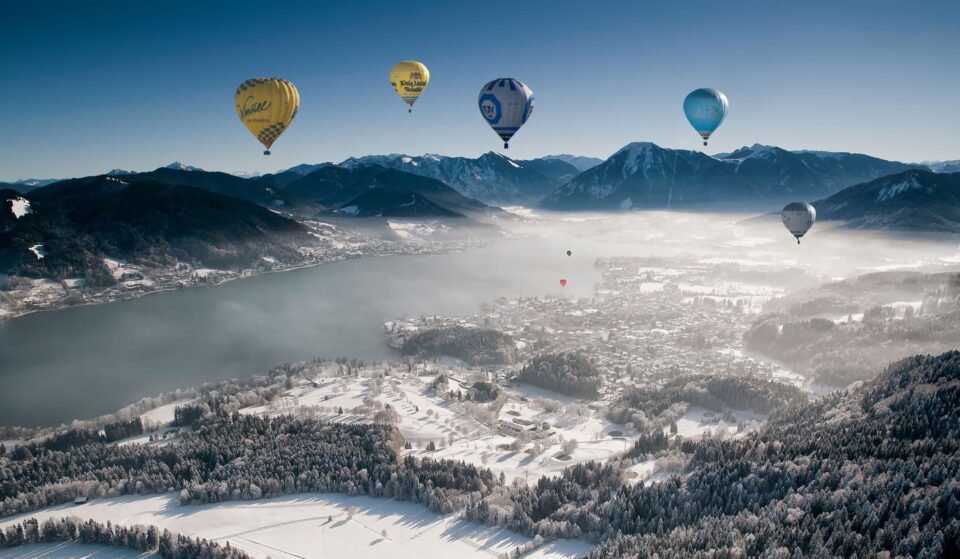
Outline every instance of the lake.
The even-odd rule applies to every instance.
[[[589,296],[598,277],[591,259],[566,257],[565,246],[530,240],[501,242],[465,253],[362,258],[233,281],[221,286],[161,292],[138,299],[34,314],[0,323],[0,425],[52,425],[78,418],[89,418],[113,411],[144,396],[210,381],[261,374],[280,363],[320,357],[353,357],[381,361],[398,355],[386,344],[380,330],[383,322],[401,315],[477,313],[482,302],[498,297],[560,293],[559,277],[567,277],[570,283],[561,291],[570,296]]]
[[[600,257],[627,255],[687,255],[718,263],[736,262],[746,266],[780,266],[827,279],[874,270],[899,268],[932,269],[956,268],[960,258],[955,242],[904,240],[819,226],[798,247],[777,220],[741,222],[744,216],[649,212],[615,215],[546,216],[519,229],[523,237],[502,240],[464,253],[364,258],[239,280],[215,287],[162,292],[133,300],[40,313],[0,322],[0,425],[48,425],[110,413],[140,398],[208,381],[262,374],[277,364],[319,357],[382,360],[397,356],[385,343],[380,330],[383,322],[400,316],[478,313],[481,303],[495,298],[557,294],[576,297],[591,296],[600,276],[593,263]],[[561,290],[560,277],[570,282]]]

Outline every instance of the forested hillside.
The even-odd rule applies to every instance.
[[[403,342],[401,349],[403,355],[418,355],[424,357],[433,357],[448,356],[457,358],[472,365],[512,364],[519,358],[515,343],[511,337],[496,330],[480,328],[469,328],[461,326],[453,326],[425,330],[415,333]]]
[[[598,397],[602,379],[601,373],[589,359],[582,355],[574,353],[562,353],[537,356],[521,369],[518,379],[519,381],[576,397],[594,399]]]
[[[791,295],[773,302],[767,307],[774,312],[760,318],[743,336],[747,349],[770,356],[825,385],[843,387],[854,381],[870,379],[888,363],[914,354],[939,353],[960,347],[960,276],[952,273],[926,274],[911,272],[891,272],[864,276],[828,284],[816,289]]]
[[[534,486],[509,489],[510,506],[501,505],[505,496],[498,495],[471,505],[467,514],[476,519],[501,522],[521,531],[546,535],[595,537],[600,543],[589,558],[789,557],[794,558],[863,557],[957,557],[960,545],[960,351],[936,356],[917,356],[892,365],[874,381],[854,392],[840,392],[806,405],[788,407],[757,434],[734,440],[706,439],[698,443],[684,442],[680,449],[689,459],[685,474],[656,483],[619,486],[620,473],[611,465],[587,464],[568,468],[561,478],[543,478]]]

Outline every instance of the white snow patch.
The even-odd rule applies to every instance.
[[[924,188],[919,182],[915,176],[912,176],[907,179],[888,187],[884,187],[878,194],[876,201],[878,203],[889,200],[905,192],[912,190],[918,190]]]
[[[43,259],[47,254],[43,245],[44,244],[35,244],[28,249],[33,252],[38,260]]]
[[[18,219],[33,213],[30,203],[27,199],[20,197],[8,200],[11,204],[11,210],[14,216]]]
[[[540,218],[535,214],[533,209],[522,206],[503,206],[503,210],[516,215],[527,218]]]

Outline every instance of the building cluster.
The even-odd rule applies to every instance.
[[[742,270],[740,265],[704,263],[694,259],[673,258],[668,261],[652,258],[619,257],[597,260],[603,278],[592,298],[570,298],[558,296],[502,298],[483,304],[480,314],[460,317],[425,316],[390,321],[383,327],[389,343],[397,346],[406,337],[419,330],[456,325],[496,329],[511,335],[523,358],[517,364],[500,368],[497,373],[501,381],[509,383],[528,358],[541,353],[585,352],[605,375],[601,398],[610,401],[626,387],[655,385],[685,373],[730,374],[752,373],[798,382],[799,378],[784,371],[774,363],[750,356],[743,349],[742,335],[758,317],[764,303],[783,292],[782,288],[737,280]]]

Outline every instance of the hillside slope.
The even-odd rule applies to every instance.
[[[815,203],[818,220],[842,220],[850,228],[960,233],[960,173],[937,173],[921,170],[909,170],[850,187]]]
[[[250,202],[187,186],[161,183],[134,175],[122,178],[101,176],[62,181],[26,194],[32,213],[17,219],[4,218],[0,223],[0,244],[8,248],[7,269],[16,275],[57,279],[84,277],[90,285],[109,285],[113,280],[102,261],[104,257],[127,259],[148,266],[168,266],[180,261],[215,267],[236,268],[250,265],[264,256],[297,260],[297,245],[310,243],[311,239],[303,225]],[[42,256],[32,247],[42,246]]]

